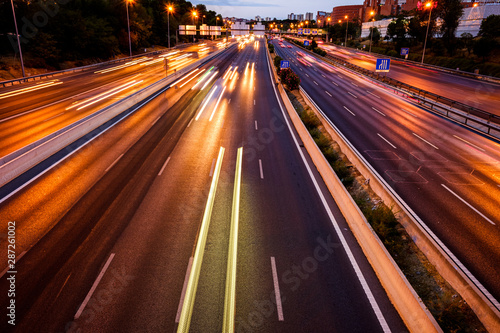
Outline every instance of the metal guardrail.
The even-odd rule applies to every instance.
[[[323,57],[307,49],[300,45],[299,46],[305,51],[312,55],[328,62],[333,65],[339,65],[394,88],[396,93],[402,93],[417,100],[417,103],[426,106],[432,111],[442,116],[444,116],[456,122],[466,125],[500,140],[500,116],[485,111],[424,90],[374,72],[348,62],[344,59],[330,55]]]
[[[4,81],[0,81],[0,85],[3,87],[10,86],[17,84],[33,81],[40,79],[48,78],[69,73],[81,72],[93,68],[112,64],[124,62],[137,58],[145,56],[155,55],[163,53],[175,48],[174,48],[140,54],[129,57],[121,58],[108,61],[85,66],[77,67],[69,69],[58,71],[41,74],[36,75],[22,78]]]
[[[416,66],[424,68],[430,68],[456,75],[468,77],[474,79],[496,83],[500,83],[500,78],[486,75],[472,73],[470,72],[443,67],[426,63],[422,65],[420,62],[384,55],[377,53],[370,53],[362,49],[351,48],[336,44],[332,43],[324,43],[324,45],[330,45],[348,50],[356,50],[357,52],[361,52],[367,55],[377,55],[384,56],[384,58],[389,58],[394,61]]]
[[[443,67],[426,63],[422,64],[416,61],[399,58],[376,53],[370,53],[366,51],[347,47],[331,43],[327,43],[327,45],[331,45],[349,50],[356,50],[357,52],[361,52],[367,55],[379,55],[385,58],[391,58],[391,60],[405,64],[412,65],[424,68],[430,68],[438,70],[444,72],[456,75],[468,77],[474,79],[496,83],[500,83],[500,78],[486,75],[472,73],[470,72]]]

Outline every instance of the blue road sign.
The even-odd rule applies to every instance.
[[[409,48],[401,48],[400,54],[401,56],[405,56],[409,54]]]
[[[281,60],[280,64],[280,68],[282,69],[287,68],[289,68],[289,61],[283,60]]]
[[[376,72],[389,72],[390,66],[390,59],[377,59],[376,64]]]
[[[309,46],[309,41],[308,40],[304,40],[304,46]]]
[[[306,28],[303,30],[304,34],[308,35],[311,34],[311,29],[307,28]]]
[[[303,28],[298,28],[298,35],[303,35]]]

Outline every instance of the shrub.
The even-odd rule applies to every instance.
[[[393,57],[398,57],[398,52],[394,50],[389,50],[387,53],[388,56]]]
[[[278,70],[279,72],[280,64],[281,60],[283,60],[280,56],[276,56],[274,59],[274,64],[275,66]]]
[[[297,74],[293,72],[290,68],[286,68],[278,71],[278,75],[280,76],[281,80],[290,90],[294,90],[298,89],[300,83],[300,79]],[[275,59],[275,66],[276,64],[276,57]],[[279,61],[278,63],[278,68],[279,66]]]
[[[274,52],[274,45],[269,43],[268,46],[269,48],[269,52],[272,53]]]

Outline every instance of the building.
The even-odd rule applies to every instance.
[[[486,4],[481,4],[477,7],[473,7],[465,8],[462,16],[460,19],[459,24],[456,30],[456,37],[460,37],[464,33],[471,33],[474,37],[478,35],[482,21],[491,15],[500,15],[500,3],[488,3]]]
[[[299,21],[303,21],[305,20],[304,18],[304,14],[297,14],[295,19]]]
[[[305,15],[305,20],[312,21],[314,18],[313,13],[307,12]]]
[[[455,33],[456,37],[460,37],[464,33],[469,33],[474,37],[478,35],[482,21],[491,15],[500,15],[500,3],[488,3],[480,5],[476,7],[471,7],[465,8],[462,17],[460,18],[458,26]],[[376,27],[380,32],[382,37],[385,37],[387,33],[387,26],[395,19],[386,19],[373,22],[366,22],[362,24],[361,38],[365,38],[369,36],[370,27]],[[441,22],[437,21],[437,25],[439,26]]]
[[[266,22],[270,22],[272,19],[270,17],[266,17],[265,20]]]
[[[262,20],[263,19],[259,16],[255,16],[255,21],[257,22],[261,22]]]
[[[316,21],[319,28],[326,26],[328,18],[330,18],[331,13],[323,11],[318,11],[316,17]],[[332,24],[331,20],[330,23],[331,24]]]
[[[338,23],[340,21],[338,20],[344,21],[346,15],[348,16],[348,20],[351,21],[358,19],[362,17],[363,9],[363,5],[350,5],[348,6],[338,6],[333,8],[332,11],[331,16],[330,14],[332,24]]]
[[[296,17],[297,15],[293,13],[291,13],[287,15],[289,21],[290,20],[294,20],[298,19]]]

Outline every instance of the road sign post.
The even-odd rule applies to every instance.
[[[381,59],[377,59],[376,62],[376,72],[385,72],[385,73],[389,72],[390,68],[390,59],[388,58],[385,58]]]
[[[400,54],[401,56],[405,56],[405,59],[409,58],[408,57],[409,52],[409,48],[401,48]]]
[[[280,69],[290,68],[289,67],[289,61],[285,60],[281,60],[280,65]]]

